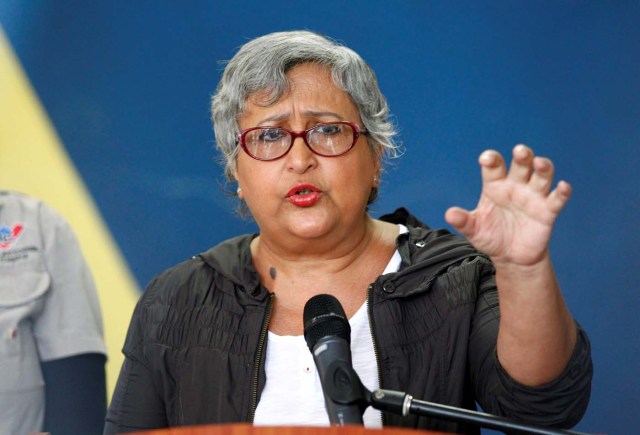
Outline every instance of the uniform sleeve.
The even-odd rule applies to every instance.
[[[474,385],[477,401],[486,412],[535,424],[553,427],[567,428],[575,426],[583,416],[589,402],[593,372],[589,340],[585,332],[578,326],[578,337],[572,357],[563,373],[555,380],[543,386],[533,387],[523,385],[512,379],[502,367],[497,357],[496,346],[500,318],[498,296],[494,274],[486,274],[481,282],[476,307],[476,312],[473,322],[469,353],[471,379]]]
[[[53,434],[76,435],[98,435],[102,433],[106,408],[105,355],[94,353],[92,354],[83,354],[42,363],[42,371],[46,386],[45,393],[45,412],[43,429]]]
[[[44,362],[85,353],[97,353],[106,355],[101,315],[97,292],[91,273],[85,261],[78,242],[69,225],[58,215],[42,203],[39,209],[40,232],[42,236],[43,255],[51,281],[49,290],[46,294],[43,307],[39,314],[34,317],[34,331],[41,360]]]

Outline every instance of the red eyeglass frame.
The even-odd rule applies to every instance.
[[[293,131],[282,127],[264,126],[258,126],[242,130],[238,135],[237,140],[245,153],[255,160],[264,161],[275,161],[287,155],[290,151],[294,143],[297,138],[302,138],[306,146],[315,154],[324,157],[338,157],[343,155],[350,151],[357,142],[361,134],[365,135],[368,133],[366,129],[361,129],[359,125],[348,121],[336,121],[338,122],[321,123],[317,124],[310,128],[302,131]],[[307,140],[307,134],[317,128],[326,125],[347,125],[351,127],[353,131],[353,140],[350,146],[342,153],[333,155],[327,155],[319,153],[311,147]],[[278,129],[287,132],[291,137],[291,142],[288,148],[282,155],[272,159],[265,159],[254,156],[248,149],[246,143],[245,138],[248,133],[260,129]]]

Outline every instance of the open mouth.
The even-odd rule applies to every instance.
[[[316,187],[312,185],[308,184],[303,184],[292,187],[287,194],[287,197],[291,197],[297,195],[307,195],[315,193],[320,193],[320,190]]]
[[[315,191],[308,188],[304,188],[306,189],[297,190],[295,194],[298,195],[303,195],[308,194],[313,192]]]
[[[317,203],[320,198],[322,194],[320,190],[316,187],[312,185],[298,185],[291,188],[287,195],[287,199],[288,199],[290,203],[298,207],[309,207]]]

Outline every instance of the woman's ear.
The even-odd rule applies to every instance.
[[[373,187],[378,188],[380,181],[380,174],[382,169],[382,165],[383,151],[382,147],[377,147],[374,149],[373,156],[374,173],[373,180]]]
[[[238,184],[236,192],[238,197],[242,200],[243,199],[242,188],[240,187],[240,183],[238,177],[237,165],[237,161],[233,165],[228,168],[228,174],[230,174],[230,177],[228,177],[229,181],[233,183],[237,183]]]

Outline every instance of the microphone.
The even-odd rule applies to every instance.
[[[343,308],[338,300],[333,295],[321,294],[310,298],[305,305],[303,314],[304,326],[304,336],[308,346],[313,355],[314,361],[319,374],[325,399],[325,406],[331,424],[340,426],[352,424],[357,425],[363,425],[363,414],[369,402],[369,393],[362,384],[352,365],[350,346],[350,337],[351,329]]]

